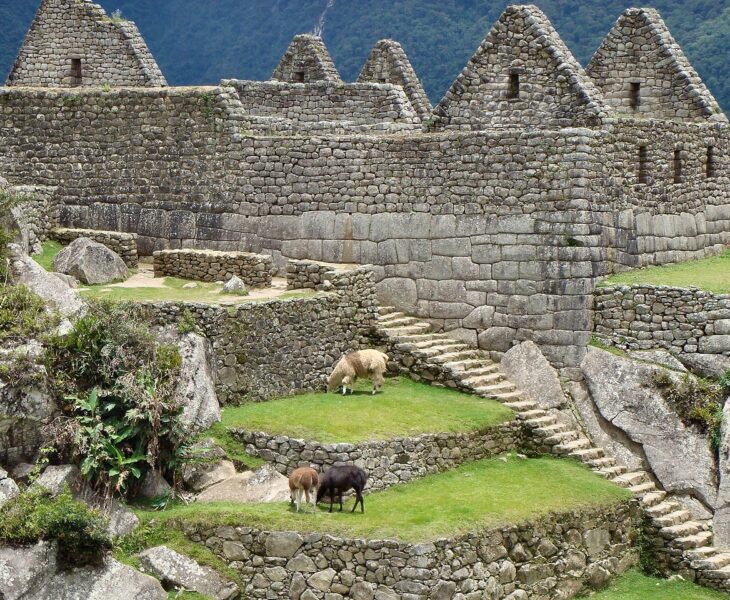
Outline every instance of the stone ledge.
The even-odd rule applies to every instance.
[[[245,444],[247,452],[274,464],[278,471],[286,475],[298,467],[316,465],[321,472],[332,466],[346,464],[354,464],[363,468],[368,472],[367,492],[379,490],[420,477],[454,468],[467,461],[480,460],[522,448],[525,436],[525,432],[521,423],[514,420],[481,431],[449,433],[424,434],[413,437],[355,443],[323,443],[291,438],[284,435],[277,435],[234,428],[230,430],[233,437]]]

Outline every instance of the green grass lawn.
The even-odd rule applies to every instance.
[[[730,249],[717,256],[695,261],[638,269],[611,276],[601,282],[600,287],[619,285],[648,284],[681,287],[695,287],[717,293],[730,293]]]
[[[58,242],[49,240],[43,243],[42,248],[42,252],[33,256],[34,260],[39,264],[47,271],[53,271],[53,260],[63,247],[63,245]]]
[[[456,391],[415,382],[406,378],[386,379],[383,391],[375,396],[371,395],[372,384],[366,380],[359,381],[353,395],[342,396],[338,393],[311,393],[263,403],[254,403],[223,409],[222,426],[235,427],[321,442],[359,442],[369,440],[381,440],[423,433],[471,431],[493,426],[514,418],[514,412],[494,400],[484,399]]]
[[[589,596],[592,600],[728,600],[730,595],[699,586],[685,581],[671,581],[652,578],[634,570],[629,572],[613,581],[606,590]]]
[[[376,539],[397,539],[416,542],[457,535],[480,528],[520,522],[542,515],[592,506],[605,506],[630,497],[630,492],[613,484],[573,460],[551,458],[521,459],[511,454],[507,461],[496,458],[466,464],[454,470],[422,478],[408,484],[395,486],[381,492],[375,492],[365,497],[365,514],[348,512],[354,500],[350,499],[344,512],[328,513],[324,505],[314,514],[296,514],[287,503],[255,504],[215,503],[180,505],[160,512],[138,511],[141,520],[159,527],[169,520],[199,522],[208,525],[254,526],[266,529],[310,531]]]

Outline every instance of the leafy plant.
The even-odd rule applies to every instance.
[[[34,338],[42,337],[59,324],[60,318],[57,313],[50,312],[41,298],[24,286],[0,285],[0,342],[22,342]]]
[[[75,566],[101,563],[107,551],[111,550],[112,544],[107,528],[108,520],[103,513],[75,500],[67,489],[56,498],[51,497],[48,491],[39,487],[30,487],[0,509],[0,540],[12,544],[31,544],[41,540],[58,541],[58,558],[64,565]]]
[[[200,333],[200,328],[194,316],[186,306],[181,312],[177,324],[177,329],[179,334],[183,335],[191,333]]]
[[[140,311],[133,306],[102,301],[91,303],[85,316],[77,320],[71,333],[65,337],[52,337],[45,359],[48,372],[52,373],[51,386],[64,413],[47,427],[46,438],[52,440],[56,459],[75,461],[96,491],[107,497],[114,495],[131,496],[137,491],[147,472],[154,468],[175,478],[181,467],[180,452],[187,444],[180,419],[182,408],[174,399],[174,385],[182,361],[176,346],[159,344],[142,320]]]

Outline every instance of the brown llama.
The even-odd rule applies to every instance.
[[[319,475],[315,469],[308,467],[301,467],[294,470],[289,477],[289,484],[291,503],[292,505],[296,504],[296,513],[300,510],[303,495],[305,499],[305,505],[310,503],[310,498],[315,513],[316,511],[316,495],[319,482]]]

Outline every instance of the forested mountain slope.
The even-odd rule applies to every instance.
[[[291,39],[297,33],[313,31],[324,14],[324,38],[345,80],[354,80],[376,40],[388,37],[400,41],[408,53],[432,100],[437,102],[465,64],[507,3],[482,0],[205,0],[100,0],[109,12],[120,8],[125,17],[136,21],[168,80],[173,85],[217,82],[224,77],[268,79]],[[676,0],[655,0],[644,4],[657,7],[687,54],[720,102],[726,107],[730,106],[730,68],[727,38],[730,33],[730,0],[680,2]],[[552,21],[577,58],[585,65],[619,14],[631,4],[625,0],[542,0],[537,3]],[[40,0],[0,0],[0,70],[7,74]]]

